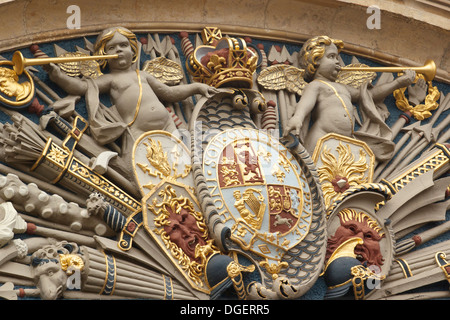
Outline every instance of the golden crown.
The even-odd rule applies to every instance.
[[[217,88],[224,87],[251,88],[253,82],[252,78],[257,66],[258,56],[247,47],[246,41],[240,38],[222,37],[220,30],[216,28],[205,28],[202,32],[202,37],[204,45],[198,46],[191,55],[187,58],[186,65],[187,69],[193,77],[194,81],[204,83]]]

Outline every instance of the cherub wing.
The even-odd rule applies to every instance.
[[[151,74],[159,80],[165,84],[170,85],[175,85],[179,83],[183,78],[183,72],[181,66],[177,63],[164,57],[159,57],[155,59],[148,60],[144,63],[143,70]]]
[[[58,64],[62,71],[68,75],[74,77],[80,76],[84,76],[89,77],[94,79],[99,77],[102,73],[98,62],[94,60],[86,60],[88,61],[83,61],[62,63]],[[75,52],[66,52],[58,57],[73,57],[88,56],[90,55],[77,51]]]
[[[361,85],[367,81],[372,81],[376,78],[377,74],[375,72],[363,71],[340,71],[337,78],[336,82],[351,86],[358,89]],[[348,67],[368,67],[367,65],[359,63],[353,63],[346,66]]]
[[[303,90],[307,83],[306,82],[303,77],[304,73],[304,70],[291,66],[288,68],[286,68],[285,72],[287,83],[286,82],[286,87],[288,91],[297,93],[297,94],[301,95]]]
[[[261,71],[257,79],[258,83],[264,88],[270,90],[281,90],[285,89],[291,92],[301,95],[302,91],[306,84],[305,80],[303,78],[304,70],[292,66],[280,64],[268,67]]]

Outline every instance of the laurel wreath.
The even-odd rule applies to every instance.
[[[432,115],[431,111],[436,109],[439,105],[436,101],[440,98],[440,93],[437,87],[433,86],[431,81],[427,81],[428,87],[428,93],[424,101],[424,104],[419,104],[415,106],[410,105],[409,102],[405,96],[406,87],[397,89],[393,93],[396,100],[396,105],[401,111],[409,113],[417,120],[423,120],[428,118]],[[414,82],[415,84],[420,77],[424,75],[418,74]]]

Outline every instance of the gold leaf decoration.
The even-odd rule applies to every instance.
[[[372,81],[376,78],[377,74],[375,72],[365,71],[340,71],[337,78],[336,82],[354,87],[354,88],[358,88],[367,81]],[[353,63],[355,64],[350,64],[345,67],[368,67],[367,65],[359,63]]]
[[[170,165],[168,159],[167,152],[164,152],[163,148],[160,141],[155,141],[149,138],[148,141],[151,144],[145,143],[147,154],[146,156],[151,165],[159,171],[165,176],[167,177],[171,174],[171,170]]]
[[[286,89],[290,92],[295,93],[301,95],[302,91],[307,84],[303,78],[304,70],[292,66],[279,64],[277,65],[271,66],[261,71],[257,79],[259,84],[266,89],[271,90],[282,90]]]
[[[181,66],[177,63],[164,57],[158,57],[158,58],[146,61],[143,67],[143,71],[146,71],[165,84],[170,85],[178,85],[183,78],[183,72]]]
[[[331,153],[329,148],[326,146],[322,149],[321,158],[323,165],[318,170],[319,177],[322,187],[325,203],[327,207],[331,204],[334,198],[349,188],[355,186],[368,182],[368,178],[365,173],[369,166],[366,160],[366,152],[362,149],[359,150],[359,159],[355,162],[355,156],[351,151],[349,145],[345,146],[340,142],[338,147],[336,149],[338,153],[338,159]]]
[[[58,64],[62,71],[68,75],[72,77],[84,76],[90,78],[95,79],[102,75],[102,73],[100,70],[100,66],[98,62],[94,60],[88,60],[84,61],[70,62],[62,63]],[[60,57],[77,57],[90,56],[83,53],[76,51],[78,52],[68,52],[59,56]]]
[[[417,120],[421,121],[428,118],[432,115],[431,111],[436,110],[439,105],[437,102],[440,97],[440,93],[437,87],[433,86],[431,81],[428,81],[428,93],[423,104],[419,104],[415,106],[411,106],[408,100],[405,95],[406,88],[400,88],[394,91],[393,95],[396,100],[396,104],[397,108],[404,112],[409,112]],[[424,76],[418,73],[414,82],[415,84],[419,78],[424,79]]]

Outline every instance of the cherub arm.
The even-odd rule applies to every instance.
[[[305,86],[303,91],[302,96],[300,100],[296,106],[294,115],[289,120],[283,131],[283,136],[287,136],[291,130],[295,130],[295,135],[300,136],[301,128],[306,116],[311,113],[314,108],[316,104],[319,92],[319,86],[316,82],[312,82]]]
[[[374,102],[382,102],[390,94],[395,90],[400,88],[409,86],[414,81],[415,77],[415,72],[412,70],[406,70],[403,75],[390,82],[384,83],[380,85],[370,88],[369,91],[371,92]],[[345,85],[350,94],[353,103],[357,103],[359,100],[361,92],[359,88],[355,88],[349,85]]]
[[[76,77],[72,77],[62,72],[62,71],[59,67],[52,63],[48,65],[45,69],[48,73],[51,80],[56,83],[65,91],[69,94],[74,95],[82,96],[86,93],[88,86],[87,82],[80,78]],[[110,77],[106,75],[103,75],[98,78],[94,80],[97,84],[100,92],[103,93],[109,89]]]
[[[196,94],[200,94],[208,97],[220,91],[212,87],[205,84],[197,83],[185,84],[183,85],[169,86],[163,83],[150,74],[145,73],[146,78],[149,84],[154,91],[158,98],[167,102],[177,102],[183,100],[188,97]]]
[[[412,70],[406,70],[403,75],[390,82],[387,82],[377,86],[375,86],[369,89],[372,95],[374,102],[382,102],[390,94],[395,90],[404,87],[406,87],[413,83],[415,76],[415,72]],[[358,89],[348,85],[346,87],[350,93],[351,97],[353,103],[358,103],[361,93],[359,87]]]
[[[371,91],[374,102],[381,102],[390,94],[395,90],[401,88],[406,87],[413,83],[414,79],[415,79],[416,75],[415,71],[409,69],[404,71],[403,75],[390,82],[385,83],[381,85],[373,87],[370,91]]]

